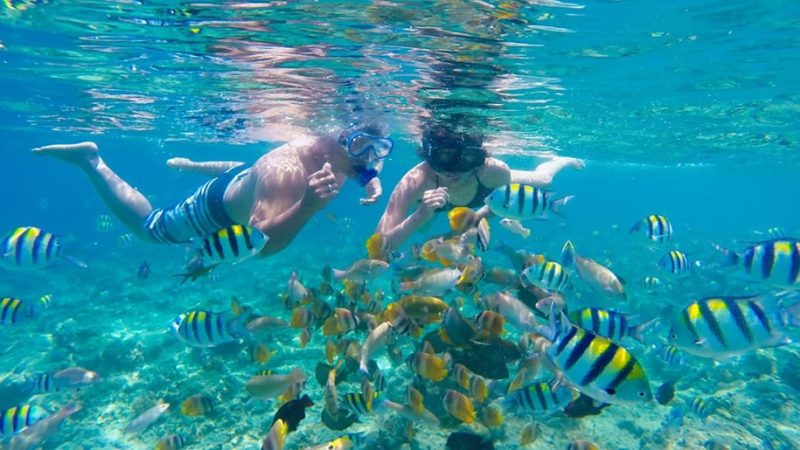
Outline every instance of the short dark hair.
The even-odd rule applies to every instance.
[[[458,130],[454,127],[439,123],[429,123],[424,128],[422,138],[422,145],[418,153],[435,171],[450,172],[467,172],[483,165],[488,155],[483,146],[484,138],[483,134],[469,132]]]

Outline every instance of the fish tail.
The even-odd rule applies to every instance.
[[[79,268],[83,269],[87,269],[88,265],[84,262],[70,255],[64,255],[64,258]]]
[[[321,274],[324,281],[328,283],[331,283],[332,277],[332,269],[330,265],[325,265],[325,266],[322,270]]]
[[[575,251],[574,246],[569,240],[565,242],[562,248],[562,257],[561,264],[566,267],[570,267],[574,265],[575,261]]]
[[[721,253],[722,253],[725,258],[725,264],[731,266],[737,265],[739,262],[740,256],[735,252],[725,248],[715,243],[712,243],[712,247]]]
[[[639,221],[638,221],[630,228],[629,233],[630,234],[636,233],[636,232],[640,231],[643,224],[643,221],[641,220]]]
[[[381,233],[375,233],[369,237],[365,244],[368,256],[370,259],[387,260],[389,251],[388,242],[386,236]]]
[[[653,325],[660,319],[655,318],[636,326],[630,327],[628,334],[630,336],[634,339],[644,344],[644,332]]]
[[[563,218],[567,218],[564,214],[560,212],[561,207],[562,207],[572,200],[576,196],[572,195],[568,195],[552,202],[549,209],[554,213]]]
[[[791,327],[800,327],[800,291],[792,290],[784,290],[768,295],[778,302],[780,313],[784,318],[786,324]]]
[[[413,281],[407,281],[403,282],[400,282],[398,287],[401,292],[404,291],[410,291],[414,289],[415,287],[415,282]]]
[[[250,319],[249,308],[245,307],[242,309],[242,313],[237,316],[231,321],[229,322],[228,329],[229,333],[233,336],[244,340],[251,343],[254,339],[254,337],[250,331],[246,327],[246,326]]]

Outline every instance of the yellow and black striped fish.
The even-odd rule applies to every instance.
[[[355,393],[347,393],[344,397],[346,407],[355,414],[357,415],[370,413],[373,408],[373,401],[380,396],[380,392],[373,392],[372,396],[367,396],[360,392]]]
[[[32,425],[50,414],[44,409],[34,405],[20,405],[0,411],[0,436],[5,437],[9,437],[15,435],[27,427]]]
[[[10,297],[5,297],[0,300],[0,325],[8,325],[15,324],[23,320],[35,317],[36,313],[36,309],[19,299]]]
[[[546,219],[548,211],[558,214],[559,208],[571,200],[574,196],[568,196],[552,201],[552,193],[534,186],[517,183],[513,183],[496,189],[486,198],[485,202],[494,214],[504,218],[520,220],[531,219]]]
[[[261,251],[268,241],[268,237],[261,232],[249,226],[240,225],[236,224],[213,233],[203,239],[201,249],[204,255],[214,262],[239,262],[245,259],[256,255]]]
[[[520,275],[520,279],[528,285],[534,285],[548,292],[561,292],[566,288],[570,280],[571,272],[559,263],[551,260],[547,260],[543,255],[535,255],[529,259],[530,265],[524,269]]]
[[[165,436],[158,440],[155,447],[155,450],[178,450],[182,448],[186,443],[185,439],[181,435],[175,434],[171,434],[166,436]]]
[[[672,226],[669,220],[664,215],[649,215],[636,223],[630,230],[630,233],[642,232],[651,240],[658,243],[667,242],[671,240],[673,232]]]
[[[615,311],[592,307],[588,307],[578,310],[574,310],[569,313],[569,317],[572,323],[582,328],[615,341],[619,341],[626,337],[631,337],[640,342],[644,342],[643,331],[654,322],[650,321],[633,325],[629,315]]]
[[[567,318],[559,311],[551,310],[550,325],[538,327],[538,331],[553,343],[546,350],[547,357],[569,383],[584,394],[596,400],[611,404],[634,404],[649,401],[653,396],[645,371],[631,353],[609,339],[578,327],[568,322]]]
[[[779,346],[790,342],[788,327],[800,327],[800,293],[768,294],[746,297],[712,297],[694,301],[680,311],[674,319],[668,336],[671,342],[680,349],[698,356],[714,358],[738,355],[760,348]]]
[[[62,255],[62,247],[57,237],[36,227],[28,226],[16,228],[5,237],[0,244],[0,259],[7,268],[45,268],[53,265]]]
[[[527,411],[539,415],[548,415],[554,412],[563,410],[573,399],[573,392],[565,386],[561,385],[554,388],[555,380],[535,382],[511,392],[501,400],[501,404],[506,411],[513,410],[517,412]]]
[[[687,274],[690,269],[690,264],[689,259],[686,254],[678,250],[672,250],[661,259],[659,265],[664,269],[675,275],[680,275]]]
[[[800,284],[800,240],[793,238],[780,238],[756,243],[747,248],[741,255],[716,245],[718,250],[722,251],[728,258],[728,264],[739,266],[747,277],[771,284],[782,286],[791,286]]]
[[[242,338],[248,337],[249,333],[245,327],[249,314],[244,312],[237,317],[234,317],[227,313],[218,313],[206,311],[190,311],[175,318],[171,325],[178,337],[189,345],[195,347],[212,347],[231,342],[235,342]]]

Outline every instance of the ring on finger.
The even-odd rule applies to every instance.
[[[333,192],[334,188],[334,187],[333,183],[330,183],[326,186],[328,186],[328,192]]]

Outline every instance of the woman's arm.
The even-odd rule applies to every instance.
[[[425,176],[420,164],[408,172],[397,185],[393,191],[386,209],[375,231],[385,236],[387,249],[395,249],[405,241],[412,233],[433,216],[435,210],[445,205],[447,201],[447,195],[446,188],[431,189],[423,192]],[[407,216],[407,212],[420,200],[422,201],[414,212]]]
[[[537,187],[548,187],[552,182],[556,174],[566,167],[573,167],[580,170],[585,166],[584,161],[576,158],[557,156],[537,166],[533,171],[511,170],[511,182],[527,184]]]
[[[182,171],[190,172],[212,176],[216,176],[234,167],[244,164],[243,162],[231,161],[214,161],[198,162],[185,158],[178,157],[167,160],[167,166]]]
[[[479,181],[485,186],[489,188],[494,189],[511,183],[512,176],[512,172],[506,163],[496,158],[488,158],[485,164],[478,175]],[[477,215],[476,222],[483,218],[491,219],[493,215],[489,209],[485,204],[476,213]]]

